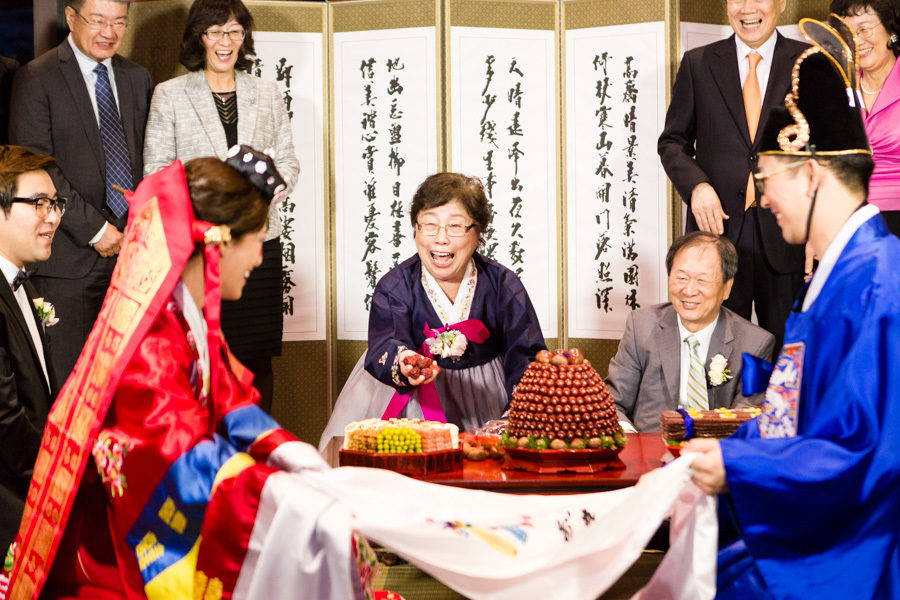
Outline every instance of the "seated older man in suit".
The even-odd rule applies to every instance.
[[[616,403],[620,422],[626,431],[650,432],[660,430],[659,413],[663,410],[694,407],[700,409],[737,408],[762,403],[762,395],[747,398],[741,395],[740,381],[743,351],[771,361],[774,348],[774,336],[721,306],[728,297],[737,268],[736,249],[727,238],[704,232],[693,232],[675,240],[666,256],[670,302],[639,309],[630,314],[617,353],[610,363],[607,381]],[[730,377],[723,381],[708,376],[711,361],[718,356],[723,357]]]
[[[17,146],[0,146],[0,282],[0,438],[3,450],[0,454],[0,550],[5,551],[16,534],[44,426],[56,389],[52,370],[48,368],[48,357],[44,328],[54,323],[48,303],[35,304],[35,292],[24,270],[26,264],[47,260],[51,253],[51,244],[64,210],[65,201],[58,197],[54,184],[46,170],[54,161],[49,156],[39,155]]]

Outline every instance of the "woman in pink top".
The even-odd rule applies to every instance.
[[[870,180],[868,200],[879,208],[891,231],[900,237],[900,63],[896,60],[900,50],[900,0],[832,0],[831,11],[843,17],[855,32],[861,72],[860,83],[865,106],[864,115],[866,131],[872,148],[875,168]]]

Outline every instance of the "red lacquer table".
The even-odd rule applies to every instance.
[[[627,434],[628,442],[620,454],[618,468],[590,474],[563,473],[549,474],[540,474],[516,470],[503,470],[499,460],[473,461],[464,460],[462,470],[440,473],[420,478],[430,482],[468,488],[513,493],[579,493],[610,490],[634,485],[641,475],[662,465],[661,458],[667,452],[659,433]]]

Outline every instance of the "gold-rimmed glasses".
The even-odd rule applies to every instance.
[[[126,29],[128,25],[127,19],[117,19],[113,21],[108,21],[98,16],[84,17],[77,9],[73,8],[74,13],[92,30],[99,31],[105,30],[108,27],[117,32],[120,32]]]
[[[232,41],[237,42],[243,41],[246,35],[246,31],[243,29],[236,29],[232,30],[208,30],[203,32],[203,35],[212,42],[216,42],[221,40],[226,37]]]
[[[854,36],[857,37],[863,38],[870,41],[873,39],[874,32],[880,27],[883,27],[883,24],[879,23],[874,23],[868,24],[861,25],[854,30]]]
[[[800,166],[806,163],[806,160],[790,163],[790,164],[765,174],[758,172],[753,174],[754,183],[756,188],[761,195],[765,194],[766,179],[773,175],[781,173]]]
[[[416,223],[417,227],[422,234],[429,237],[434,237],[438,235],[441,229],[444,229],[448,237],[462,237],[471,229],[476,226],[474,224],[466,225],[454,223],[443,226],[430,222],[428,223]]]

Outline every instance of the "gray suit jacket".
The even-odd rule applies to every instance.
[[[659,412],[678,408],[679,401],[681,344],[676,312],[671,302],[634,310],[628,317],[625,330],[617,352],[609,366],[609,373],[606,381],[616,402],[619,419],[630,421],[639,432],[651,432],[660,430]],[[711,339],[705,363],[707,368],[712,357],[721,353],[727,360],[727,366],[733,373],[732,379],[707,389],[710,408],[736,408],[761,404],[764,394],[747,397],[741,395],[740,386],[743,351],[771,361],[774,350],[774,336],[723,307]]]
[[[144,173],[149,174],[180,158],[184,162],[197,157],[213,156],[225,160],[228,150],[225,132],[209,87],[201,70],[183,75],[159,84],[154,92],[147,123],[144,150]],[[275,83],[236,71],[236,84],[238,111],[238,142],[271,153],[277,168],[287,184],[288,193],[293,187],[299,174],[299,162],[294,151],[289,118],[280,91]],[[273,203],[270,213],[268,240],[281,234],[280,206]]]
[[[59,194],[68,199],[66,211],[54,240],[50,260],[33,265],[40,276],[72,279],[83,278],[94,266],[100,255],[87,244],[107,221],[123,230],[124,218],[116,219],[106,206],[105,157],[96,116],[84,80],[69,42],[65,39],[60,45],[18,69],[13,87],[9,131],[10,142],[55,157],[58,167],[48,169]],[[149,71],[117,54],[112,60],[120,114],[129,151],[135,185],[143,175],[142,153],[145,121],[153,85]]]

